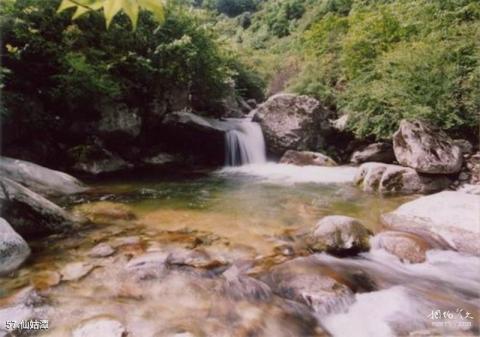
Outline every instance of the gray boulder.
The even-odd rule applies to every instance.
[[[311,165],[320,166],[337,166],[337,163],[331,158],[321,153],[316,152],[287,150],[280,160],[280,163],[287,164],[291,164],[301,166]]]
[[[356,253],[369,250],[369,238],[370,234],[369,230],[362,225],[359,220],[346,216],[334,215],[322,218],[315,226],[311,236],[312,241],[311,246],[314,250],[321,251],[326,251],[333,254],[340,255],[356,254]]]
[[[284,152],[290,149],[299,150],[304,150],[322,148],[325,144],[325,139],[324,134],[332,129],[328,120],[331,113],[321,105],[319,101],[311,97],[282,93],[271,97],[252,112],[254,116],[254,121],[258,121],[261,125],[266,140],[267,148],[271,153],[281,156]]]
[[[395,165],[371,162],[373,163],[365,163],[360,166],[354,179],[354,183],[362,188],[365,192],[378,192],[384,195],[402,194],[404,195],[420,193],[426,194],[436,192],[446,188],[450,185],[450,180],[444,176],[432,175],[427,175],[421,174],[411,168]]]
[[[464,155],[468,155],[473,153],[473,146],[468,140],[462,139],[454,139],[453,142],[453,144],[459,147]]]
[[[109,104],[102,108],[101,118],[98,123],[97,126],[99,133],[102,137],[108,140],[124,142],[128,140],[131,140],[139,136],[142,128],[142,121],[136,109],[131,109],[125,104]]]
[[[30,249],[28,245],[22,237],[16,233],[14,229],[10,226],[8,222],[1,218],[0,219],[0,275],[3,275],[15,270],[25,261],[30,254]]]
[[[479,214],[480,196],[461,192],[445,191],[434,195],[426,196],[420,198],[404,204],[395,210],[382,216],[382,222],[387,226],[395,229],[406,230],[418,229],[430,232],[440,237],[446,241],[455,249],[459,251],[477,255],[480,255],[480,218]]]
[[[420,121],[413,121],[401,120],[399,129],[393,134],[393,145],[396,158],[398,162],[402,165],[410,167],[421,173],[440,174],[448,174],[460,172],[463,158],[462,151],[459,146],[455,145],[452,139],[441,130]]]
[[[74,217],[64,210],[50,201],[38,194],[7,178],[0,177],[0,212],[3,218],[5,218],[20,235],[27,236],[60,232],[73,228],[75,223],[86,221],[80,217]]]
[[[391,144],[382,142],[377,142],[379,143],[374,143],[367,146],[361,150],[354,152],[351,157],[351,162],[355,164],[359,164],[367,162],[372,162],[393,163],[395,159],[395,155]]]
[[[35,192],[45,195],[61,195],[78,193],[87,190],[87,187],[77,179],[69,175],[59,171],[49,169],[30,162],[6,157],[0,157],[0,175],[21,184]]]

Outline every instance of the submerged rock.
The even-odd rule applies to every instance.
[[[60,272],[62,276],[62,280],[65,281],[75,281],[79,280],[89,274],[95,267],[95,266],[87,262],[73,262],[66,265],[62,268]]]
[[[125,269],[129,274],[138,279],[143,279],[156,278],[160,277],[164,275],[166,271],[166,262],[169,254],[164,252],[152,252],[141,255],[130,260],[125,267]]]
[[[1,218],[0,219],[0,275],[6,274],[18,268],[27,258],[30,254],[30,248],[23,238],[15,232],[8,222]]]
[[[107,257],[112,255],[115,253],[115,249],[108,244],[106,243],[99,243],[89,251],[89,256],[94,257]]]
[[[91,221],[95,223],[106,224],[117,221],[122,220],[126,220],[130,221],[136,219],[136,216],[129,206],[125,204],[106,201],[101,201],[99,202],[83,204],[75,208],[75,212],[76,211],[82,214],[86,217]]]
[[[480,255],[480,219],[479,214],[480,196],[478,195],[456,192],[447,191],[420,198],[404,204],[392,212],[382,215],[382,221],[386,226],[397,229],[415,229],[417,228],[428,231],[442,238],[459,251],[476,255]]]
[[[393,142],[394,150],[397,161],[401,164],[412,168],[421,173],[440,174],[447,174],[456,173],[460,171],[462,164],[462,150],[453,141],[449,136],[439,129],[417,120],[413,121],[402,120],[399,129],[393,134]]]
[[[355,164],[359,164],[367,162],[393,163],[395,159],[395,155],[391,144],[383,142],[377,142],[379,143],[374,143],[367,146],[361,150],[355,151],[352,155],[350,161]]]
[[[196,268],[211,269],[216,268],[227,265],[227,261],[219,257],[213,256],[204,250],[200,249],[196,249],[192,250],[188,249],[176,249],[169,254],[166,260],[166,263],[171,266],[184,266]]]
[[[328,119],[331,113],[321,105],[319,101],[309,96],[301,96],[293,94],[281,93],[271,97],[264,103],[257,107],[254,113],[254,120],[261,124],[269,151],[279,156],[289,149],[302,150],[321,148],[325,144],[324,133],[331,129]]]
[[[334,215],[324,217],[316,224],[311,236],[312,242],[311,246],[314,250],[321,251],[326,251],[333,254],[342,255],[355,254],[362,251],[369,251],[369,240],[370,232],[356,219],[346,216]]]
[[[30,162],[6,157],[0,157],[0,175],[4,177],[12,180],[24,186],[37,193],[45,195],[59,195],[72,194],[82,192],[88,189],[85,185],[75,178],[65,173],[58,171],[49,169]]]
[[[379,249],[383,249],[393,255],[397,256],[400,260],[412,263],[423,263],[426,259],[426,252],[429,250],[435,248],[430,243],[419,236],[412,233],[393,231],[388,231],[377,234],[372,240],[372,248]]]
[[[345,285],[336,280],[332,275],[332,271],[328,270],[323,266],[317,264],[314,257],[301,258],[297,258],[273,267],[268,274],[264,277],[264,281],[270,286],[274,293],[281,297],[303,303],[314,309],[317,313],[324,314],[340,311],[354,300],[352,291]]]
[[[287,164],[291,164],[299,166],[313,165],[318,166],[335,166],[338,164],[334,160],[327,156],[321,153],[316,152],[287,150],[280,160],[280,163]]]
[[[73,329],[72,333],[72,337],[126,337],[126,330],[122,323],[116,319],[108,316],[97,316],[84,321],[80,323],[77,327]]]
[[[36,290],[44,290],[57,285],[61,282],[61,274],[55,271],[42,271],[42,272],[35,274],[32,278],[32,283]]]
[[[0,177],[0,210],[2,215],[21,236],[28,236],[61,232],[74,228],[75,223],[80,223],[86,220],[81,217],[74,217],[64,210],[50,201],[38,194],[7,178]]]
[[[269,300],[272,296],[272,292],[269,286],[263,282],[254,278],[244,274],[239,270],[237,266],[232,266],[222,274],[222,277],[225,281],[223,288],[223,292],[228,296],[234,299],[239,300],[243,299],[263,301]]]
[[[431,193],[439,191],[446,188],[450,185],[450,181],[447,177],[435,175],[427,175],[421,174],[411,168],[395,165],[371,162],[372,163],[365,163],[360,166],[354,179],[354,183],[362,188],[365,192],[378,192],[385,195],[392,194],[402,194]]]

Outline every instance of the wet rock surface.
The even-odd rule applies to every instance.
[[[380,162],[389,164],[395,162],[395,156],[392,145],[390,143],[378,142],[369,145],[360,150],[354,152],[351,157],[350,162],[355,164],[359,164],[367,162]]]
[[[318,152],[305,151],[301,151],[287,150],[280,160],[280,163],[285,164],[291,164],[299,166],[313,165],[316,166],[336,166],[337,164],[333,159],[323,154]]]
[[[472,254],[480,255],[480,219],[478,215],[478,208],[480,204],[480,196],[466,193],[458,192],[446,191],[417,199],[402,205],[392,212],[385,214],[382,218],[382,222],[389,227],[402,229],[417,228],[426,230],[443,238],[452,245],[455,249]]]
[[[333,254],[342,255],[353,255],[360,252],[369,250],[369,241],[370,231],[362,225],[360,221],[351,217],[336,215],[323,217],[315,226],[311,234],[311,248],[317,251],[326,251]]]
[[[372,247],[376,249],[383,249],[399,258],[400,260],[411,263],[421,263],[426,261],[426,252],[435,247],[419,236],[411,233],[391,231],[387,231],[378,234],[373,238]]]
[[[373,163],[365,163],[360,166],[354,179],[354,183],[362,188],[366,192],[378,192],[385,195],[403,194],[404,195],[420,193],[426,194],[440,191],[446,188],[450,185],[451,181],[445,176],[420,174],[412,168],[395,165],[380,163]]]

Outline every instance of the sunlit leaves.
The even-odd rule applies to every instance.
[[[144,9],[152,12],[155,17],[158,21],[163,22],[165,17],[165,4],[164,0],[62,0],[58,9],[58,13],[70,8],[76,8],[76,9],[71,19],[76,19],[89,11],[103,9],[107,28],[108,28],[115,16],[122,11],[128,16],[132,24],[132,26],[135,30],[138,21],[138,17],[140,9]]]

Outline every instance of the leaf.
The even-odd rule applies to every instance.
[[[121,0],[105,0],[103,4],[103,8],[106,21],[106,24],[107,28],[108,28],[114,16],[121,10],[123,5],[123,1]]]
[[[139,6],[137,1],[135,0],[123,0],[122,6],[123,10],[130,19],[132,23],[132,27],[134,31],[135,30],[137,26],[139,10]]]
[[[157,19],[162,23],[165,19],[165,10],[164,12],[165,6],[164,1],[160,0],[137,0],[139,5],[143,8],[152,12]]]
[[[75,12],[72,17],[72,20],[74,20],[78,18],[84,14],[90,11],[90,8],[86,7],[78,6]]]
[[[78,6],[78,5],[69,0],[63,0],[60,4],[57,10],[57,13],[59,13],[69,8]]]

